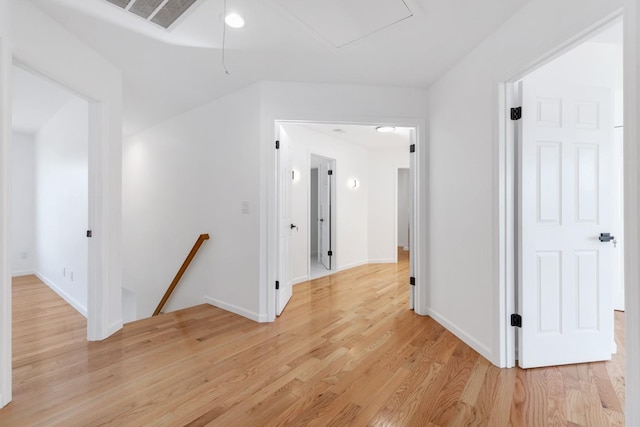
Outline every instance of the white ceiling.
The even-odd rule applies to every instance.
[[[34,134],[46,123],[65,105],[72,99],[75,95],[56,83],[15,65],[12,72],[12,130],[21,133]]]
[[[361,146],[367,149],[376,149],[395,148],[404,146],[408,148],[410,144],[410,132],[411,128],[405,127],[397,127],[394,132],[383,133],[376,131],[376,125],[357,125],[335,124],[317,124],[289,124],[283,125],[285,128],[291,126],[300,126],[312,131],[353,144]]]
[[[413,16],[368,35],[341,48],[337,48],[299,19],[284,0],[227,0],[227,9],[241,13],[247,23],[243,29],[226,29],[226,62],[231,75],[226,77],[221,64],[221,52],[223,0],[203,0],[177,25],[168,32],[102,0],[32,0],[35,4],[123,71],[124,85],[124,133],[128,134],[261,80],[397,86],[426,88],[431,84],[524,4],[526,0],[403,0]],[[332,23],[330,10],[320,22],[329,29]],[[363,0],[348,0],[367,7]]]

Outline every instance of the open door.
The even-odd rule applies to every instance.
[[[277,208],[278,216],[278,272],[276,288],[276,315],[280,315],[289,301],[292,295],[292,270],[290,244],[292,228],[296,227],[292,223],[292,187],[293,175],[291,147],[291,141],[285,131],[281,127],[279,130],[280,138],[277,144],[277,169],[278,173],[277,178],[278,204]]]
[[[415,152],[416,143],[415,130],[411,129],[411,144],[409,149],[410,153],[409,186],[409,246],[410,268],[409,304],[409,307],[412,311],[415,307],[415,248],[416,241],[415,234],[415,213],[416,209],[415,202],[415,185],[416,179],[415,175],[417,156]]]
[[[332,208],[331,204],[332,192],[332,179],[333,171],[331,168],[331,161],[327,160],[323,160],[318,170],[319,192],[320,232],[319,236],[320,246],[320,261],[326,269],[331,270],[332,266],[332,244],[331,240],[332,230]]]
[[[519,165],[519,230],[518,302],[522,326],[518,329],[519,367],[526,368],[607,360],[611,358],[614,339],[611,256],[616,247],[614,237],[606,234],[611,232],[611,205],[610,188],[612,133],[612,94],[606,89],[565,85],[554,87],[547,83],[525,80],[522,86],[522,114],[520,130]]]

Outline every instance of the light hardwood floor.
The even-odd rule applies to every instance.
[[[86,343],[86,321],[33,276],[14,279],[14,401],[0,411],[0,426],[94,426],[103,425],[128,426],[269,426],[273,425],[412,426],[539,426],[556,425],[607,426],[624,424],[624,351],[622,314],[616,313],[618,353],[611,362],[526,370],[497,369],[433,320],[416,315],[407,308],[407,261],[403,258],[399,264],[362,266],[295,287],[293,297],[282,317],[272,324],[259,324],[208,305],[204,305],[127,324],[123,330],[103,342]]]

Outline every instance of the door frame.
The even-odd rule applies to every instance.
[[[265,178],[266,192],[265,209],[266,213],[265,235],[267,251],[264,278],[260,294],[266,306],[266,316],[259,316],[259,322],[275,322],[275,283],[277,275],[278,246],[277,241],[277,209],[276,190],[278,182],[277,167],[277,153],[274,143],[277,139],[278,126],[282,123],[300,124],[311,123],[378,126],[383,125],[414,128],[412,133],[416,156],[414,179],[415,201],[413,208],[414,219],[414,229],[413,233],[416,237],[413,252],[415,284],[414,288],[415,314],[428,315],[427,299],[428,291],[428,279],[426,275],[428,271],[428,216],[426,207],[428,202],[428,182],[421,183],[428,176],[425,171],[428,160],[428,145],[426,137],[426,121],[422,119],[383,117],[326,117],[293,115],[289,116],[279,116],[268,114],[266,121],[265,145],[272,154],[266,156]],[[421,275],[424,270],[425,278]]]
[[[121,278],[114,275],[120,268],[120,218],[110,217],[109,212],[120,212],[119,206],[113,206],[114,198],[109,196],[119,188],[120,181],[115,181],[111,171],[120,169],[120,165],[112,166],[121,160],[120,156],[113,156],[113,120],[110,101],[85,92],[84,87],[65,77],[64,70],[48,70],[45,62],[38,64],[38,58],[24,58],[12,52],[6,40],[0,38],[0,86],[10,88],[12,66],[16,64],[63,86],[89,102],[88,165],[88,183],[89,199],[87,228],[93,231],[93,236],[88,243],[87,341],[95,341],[104,339],[122,328],[120,292]],[[11,170],[11,125],[3,127],[0,137],[0,160],[3,166],[0,175],[0,246],[3,250],[0,260],[0,408],[12,400],[12,349],[11,345],[12,333],[11,288],[12,290],[10,248],[11,211],[12,207],[10,182]],[[7,93],[0,98],[1,124],[11,124],[11,96]]]
[[[596,32],[622,18],[624,25],[624,86],[625,90],[624,109],[624,206],[625,304],[625,344],[626,350],[625,385],[626,394],[625,417],[628,425],[640,423],[640,407],[632,403],[640,400],[640,365],[634,362],[640,352],[640,289],[637,285],[640,279],[640,268],[637,263],[640,258],[640,174],[638,170],[640,163],[640,151],[637,146],[640,133],[636,121],[640,112],[640,63],[640,7],[636,0],[624,0],[624,7],[607,16],[585,29],[571,35],[543,58],[532,65],[524,65],[513,73],[497,80],[496,91],[496,116],[494,123],[497,130],[496,171],[495,179],[498,185],[498,225],[498,285],[495,297],[498,303],[497,319],[500,367],[515,367],[515,332],[509,324],[510,315],[515,308],[514,291],[514,203],[513,124],[507,118],[513,95],[511,83],[580,43]]]
[[[87,340],[92,341],[105,339],[106,323],[101,321],[103,310],[104,300],[107,299],[105,282],[98,273],[102,260],[101,252],[104,241],[100,232],[95,232],[102,228],[105,219],[101,214],[99,206],[103,204],[105,195],[99,184],[100,178],[98,172],[102,166],[101,144],[106,143],[102,138],[102,132],[104,116],[104,106],[99,102],[81,93],[34,68],[18,58],[14,57],[13,64],[40,78],[62,87],[71,92],[76,96],[86,101],[88,105],[88,183],[88,207],[87,230],[94,230],[94,237],[88,239],[87,246],[88,263],[87,268]]]
[[[330,242],[331,250],[336,247],[337,237],[337,227],[335,226],[337,219],[337,206],[336,175],[332,175],[331,181],[330,210],[331,219]],[[310,280],[330,275],[336,273],[338,269],[336,269],[338,254],[331,259],[331,268],[323,275],[312,278],[311,273],[310,264],[311,256],[308,257],[307,262],[308,279]],[[308,165],[311,166],[311,156],[319,157],[331,162],[331,166],[332,170],[337,170],[336,159],[325,156],[326,155],[310,152],[307,154]],[[307,215],[307,240],[309,248],[309,255],[311,254],[310,239],[311,226],[310,215]],[[311,212],[311,193],[310,188],[311,182],[309,179],[309,187],[307,190],[307,212]],[[320,231],[318,228],[318,238],[320,241]],[[319,184],[320,175],[318,171],[318,184]],[[321,257],[320,251],[318,251],[318,257]],[[317,260],[321,263],[321,259]],[[315,226],[319,228],[317,224]]]
[[[396,165],[395,170],[395,202],[394,219],[395,233],[394,256],[395,261],[397,264],[398,258],[397,250],[399,241],[398,225],[399,219],[398,213],[399,207],[399,174],[401,170],[407,170],[409,175],[408,179],[411,179],[410,175],[411,165],[410,163],[408,168],[403,166]],[[409,250],[411,243],[409,240]],[[409,222],[412,220],[409,218]],[[410,198],[411,194],[409,194],[409,196]],[[409,193],[412,192],[409,190]]]
[[[516,122],[508,119],[510,112],[510,108],[515,106],[520,100],[519,91],[516,85],[522,78],[588,40],[595,34],[620,21],[622,16],[622,10],[615,14],[604,19],[572,37],[554,49],[534,64],[520,69],[511,77],[500,83],[498,89],[499,150],[500,210],[500,291],[499,295],[500,317],[500,353],[501,367],[514,368],[517,356],[516,333],[515,328],[510,325],[510,313],[517,313],[516,292],[516,278],[518,258],[516,247],[517,233],[516,226],[518,218],[516,206],[517,200],[515,152],[516,136]]]

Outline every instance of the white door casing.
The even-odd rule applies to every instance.
[[[611,109],[611,92],[607,89],[570,86],[554,86],[525,80],[522,87],[522,108],[519,191],[519,274],[518,304],[523,326],[518,330],[519,364],[523,368],[607,360],[611,357],[613,338],[613,309],[611,281],[611,254],[615,249],[611,242],[604,243],[599,240],[600,233],[611,232],[610,187],[612,132]]]
[[[290,245],[292,226],[292,174],[291,141],[284,131],[280,131],[279,147],[277,151],[277,166],[278,170],[277,189],[278,193],[277,197],[278,231],[278,267],[277,278],[278,286],[276,289],[276,315],[280,315],[289,301],[292,295],[292,270]]]
[[[332,270],[332,257],[328,254],[331,249],[332,218],[331,211],[331,181],[332,176],[331,161],[323,159],[318,171],[319,192],[320,230],[319,238],[320,244],[320,261],[328,270]]]

